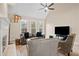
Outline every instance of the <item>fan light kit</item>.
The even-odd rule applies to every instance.
[[[55,4],[53,3],[52,2],[49,6],[46,2],[45,4],[41,3],[40,4],[44,7],[39,9],[42,10],[42,9],[46,12],[49,10],[53,10],[55,9],[50,7],[53,5]]]

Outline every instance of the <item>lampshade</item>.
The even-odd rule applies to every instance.
[[[14,15],[14,23],[18,23],[19,20],[21,20],[21,16],[17,15]]]

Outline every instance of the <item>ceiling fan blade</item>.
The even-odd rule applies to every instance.
[[[47,8],[50,10],[54,10],[54,8]]]
[[[53,3],[52,3],[47,7],[50,7],[55,4]]]
[[[41,3],[40,3],[44,8],[45,6],[45,5]]]

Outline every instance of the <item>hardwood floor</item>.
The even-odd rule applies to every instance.
[[[18,45],[16,46],[17,56],[27,56],[28,54],[27,53],[27,49],[26,45]]]
[[[16,56],[17,55],[16,51],[16,47],[15,44],[11,44],[7,46],[3,54],[5,56]]]
[[[27,47],[26,45],[19,45],[12,44],[8,45],[4,52],[4,56],[28,56]],[[79,56],[79,55],[76,50],[75,52],[71,53],[71,56]]]
[[[3,55],[6,56],[27,56],[27,50],[26,45],[17,45],[17,46],[14,44],[10,44],[10,46],[9,44],[5,50]]]

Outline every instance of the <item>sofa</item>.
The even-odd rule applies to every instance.
[[[32,39],[34,40],[29,40],[28,43],[28,55],[31,56],[57,56],[58,54],[57,50],[58,48],[58,44],[59,40],[55,39]]]

